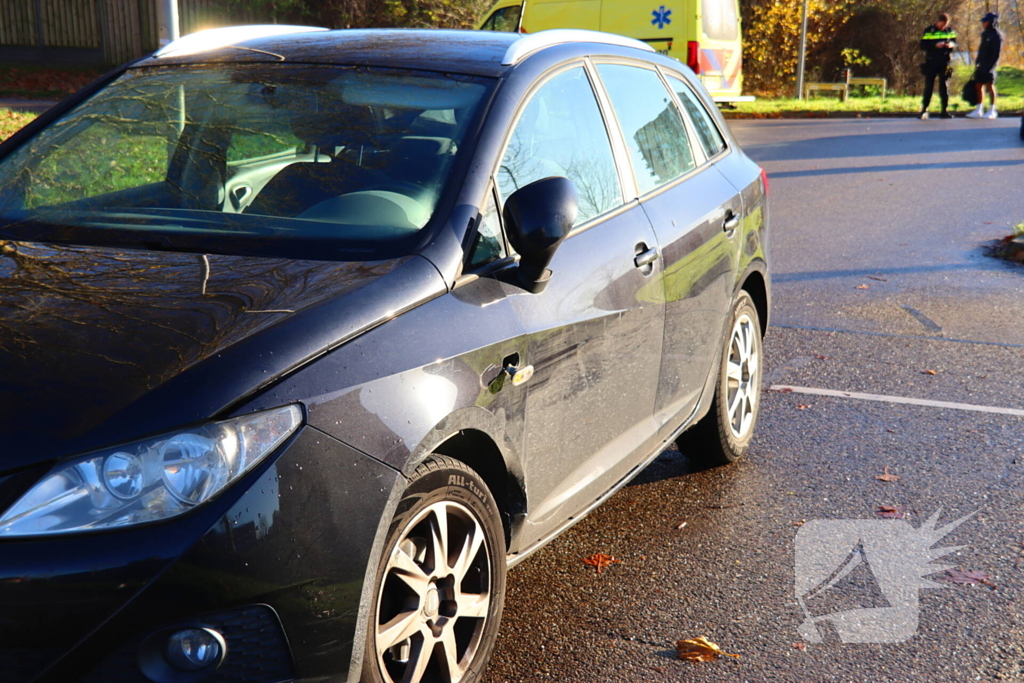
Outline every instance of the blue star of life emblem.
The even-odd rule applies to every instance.
[[[652,25],[657,25],[659,29],[663,29],[666,24],[671,24],[671,20],[670,16],[673,10],[667,8],[663,5],[657,9],[652,11],[652,16],[654,17],[651,22]]]

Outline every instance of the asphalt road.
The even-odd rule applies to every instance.
[[[699,471],[681,452],[669,451],[599,510],[511,572],[502,632],[487,677],[493,683],[528,681],[827,681],[831,682],[1024,680],[1024,416],[775,391],[764,394],[757,436],[747,459],[732,466]],[[775,313],[766,341],[767,377],[773,384],[1024,410],[1024,268],[986,258],[981,247],[1024,219],[1024,148],[1015,118],[995,121],[889,119],[733,122],[734,132],[771,178]],[[911,634],[904,642],[843,643],[841,633],[822,624],[822,643],[812,643],[798,630],[806,616],[796,597],[797,535],[806,527],[804,543],[838,547],[833,563],[854,557],[842,528],[813,520],[876,520],[881,505],[898,506],[911,532],[938,510],[940,526],[976,511],[934,546],[964,546],[932,564],[986,572],[990,585],[955,585],[944,571],[929,575],[939,587],[898,592],[917,576],[910,533],[892,553],[879,550],[889,527],[871,526],[860,540],[865,561],[805,605],[813,617],[855,608],[900,608],[884,617]],[[738,657],[698,665],[675,660],[674,641],[703,635]],[[599,575],[580,559],[600,551],[622,560]],[[886,466],[899,481],[876,480]],[[812,535],[820,527],[834,534]]]

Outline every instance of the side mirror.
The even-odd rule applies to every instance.
[[[570,232],[578,213],[578,196],[573,182],[567,178],[556,176],[535,181],[515,191],[504,204],[503,217],[507,235],[512,246],[522,257],[517,271],[518,284],[531,293],[540,293],[546,288],[551,276],[551,271],[547,269],[558,246]]]

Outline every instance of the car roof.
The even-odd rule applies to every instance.
[[[390,67],[486,76],[500,76],[528,57],[554,45],[577,44],[601,44],[647,51],[650,58],[651,48],[639,41],[591,31],[553,30],[524,36],[514,33],[436,29],[360,29],[328,30],[297,26],[292,27],[251,26],[212,30],[189,35],[169,45],[152,56],[135,63],[132,68],[176,64],[216,64],[257,62]]]

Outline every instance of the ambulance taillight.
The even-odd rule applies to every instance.
[[[696,74],[700,74],[699,54],[700,50],[698,41],[688,41],[687,46],[687,58],[686,63],[689,68],[693,70]]]

